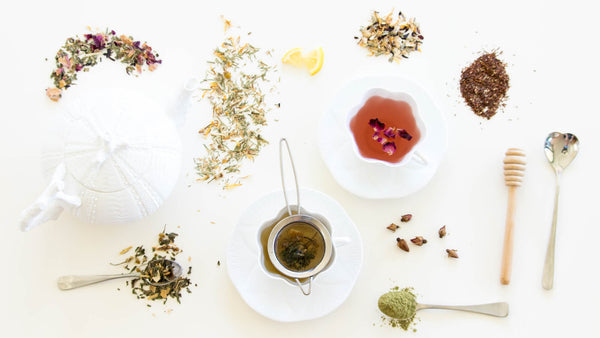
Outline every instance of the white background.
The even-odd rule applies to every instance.
[[[378,336],[466,337],[597,336],[600,294],[598,264],[600,232],[596,218],[598,181],[598,57],[596,13],[589,1],[391,1],[308,1],[296,2],[268,1],[113,2],[47,1],[36,3],[14,2],[0,13],[1,69],[0,94],[1,214],[2,262],[0,322],[3,337],[162,337],[166,336],[241,337],[349,337]],[[245,167],[253,176],[240,188],[223,193],[219,186],[197,182],[192,159],[201,154],[199,131],[211,112],[205,101],[195,104],[181,132],[184,148],[182,173],[174,192],[159,211],[138,223],[123,225],[86,225],[67,214],[26,234],[18,230],[19,212],[33,202],[46,183],[40,169],[40,152],[48,134],[47,123],[55,116],[57,104],[45,98],[44,89],[49,86],[54,54],[68,36],[87,33],[86,27],[113,29],[151,44],[165,62],[156,72],[128,78],[119,64],[105,63],[80,76],[80,82],[64,95],[77,95],[77,88],[93,88],[116,84],[146,89],[166,102],[187,76],[202,76],[212,52],[223,38],[221,13],[248,32],[256,46],[274,49],[276,62],[289,48],[323,46],[326,56],[322,71],[313,77],[287,67],[280,68],[280,110],[273,112],[265,135],[271,141],[254,163]],[[301,185],[327,193],[341,203],[359,228],[364,242],[364,266],[348,300],[329,316],[307,322],[284,324],[263,318],[244,303],[226,273],[225,249],[240,212],[256,198],[279,188],[276,141],[284,135],[292,145]],[[448,151],[435,177],[422,191],[403,199],[366,200],[348,193],[335,182],[318,153],[317,124],[337,89],[354,78],[368,75],[399,75],[421,82],[442,110],[448,127]],[[177,241],[193,265],[193,294],[185,294],[181,304],[147,306],[130,294],[121,280],[67,292],[58,291],[54,282],[60,274],[121,272],[107,263],[116,261],[120,250],[130,245],[151,245],[164,226],[181,234]],[[459,72],[483,50],[502,49],[512,83],[506,109],[488,121],[474,115],[462,102],[458,89]],[[371,58],[352,38],[368,22],[372,9],[385,13],[395,7],[419,22],[425,37],[423,51],[398,64],[389,64],[385,58]],[[376,299],[394,285],[414,287],[422,302],[453,304],[505,301],[510,302],[510,317],[501,319],[479,315],[435,310],[420,311],[416,334],[382,326]],[[554,175],[542,152],[545,136],[552,131],[574,132],[582,142],[579,156],[563,175],[558,230],[555,288],[551,292],[541,289],[542,268],[550,227],[554,189]],[[510,286],[500,286],[499,276],[507,192],[502,176],[502,158],[507,147],[521,147],[529,154],[525,183],[517,192],[513,277]],[[397,235],[407,238],[422,234],[431,242],[406,254],[394,246]],[[405,213],[413,213],[413,220],[394,235],[384,228]],[[445,248],[457,248],[461,257],[454,261],[445,256]],[[435,237],[438,227],[446,224],[449,235],[441,241]]]

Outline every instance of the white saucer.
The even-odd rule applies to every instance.
[[[241,215],[229,243],[227,251],[227,270],[234,285],[243,299],[249,306],[262,315],[273,320],[283,322],[291,322],[315,319],[329,314],[341,305],[349,295],[355,283],[361,268],[363,259],[363,250],[361,237],[356,227],[339,203],[323,193],[306,189],[300,189],[301,207],[312,213],[319,214],[328,220],[332,229],[332,237],[346,237],[350,239],[349,243],[336,248],[336,258],[329,268],[316,276],[312,284],[312,293],[308,296],[304,296],[298,286],[293,286],[281,279],[269,276],[263,271],[259,261],[260,255],[258,232],[263,223],[274,218],[286,204],[282,192],[274,192],[262,197],[247,208]]]
[[[444,117],[425,90],[414,82],[401,77],[367,77],[352,81],[347,85],[335,96],[326,112],[321,120],[319,130],[319,146],[323,160],[337,182],[348,191],[360,197],[376,199],[381,198],[400,198],[413,193],[423,188],[433,177],[444,155],[447,145],[447,135]],[[419,147],[419,152],[427,158],[428,164],[424,166],[416,163],[409,163],[401,167],[390,167],[380,163],[368,163],[359,159],[353,148],[353,140],[345,124],[348,111],[359,104],[367,91],[373,88],[382,88],[388,91],[397,92],[404,92],[410,94],[418,104],[420,115],[427,127],[427,136]]]

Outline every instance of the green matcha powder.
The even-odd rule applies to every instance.
[[[382,313],[390,317],[391,318],[383,318],[386,323],[393,327],[400,327],[405,330],[408,330],[415,317],[416,311],[416,297],[413,292],[413,288],[409,288],[399,289],[399,287],[395,287],[380,297],[378,303],[378,307]]]

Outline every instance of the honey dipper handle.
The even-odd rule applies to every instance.
[[[509,186],[508,194],[507,213],[506,217],[505,234],[504,239],[502,260],[501,267],[501,275],[500,280],[502,285],[507,285],[510,283],[512,266],[513,238],[514,219],[515,201],[515,194],[516,186]]]

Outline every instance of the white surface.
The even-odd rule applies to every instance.
[[[3,297],[0,307],[2,337],[160,337],[169,336],[246,337],[331,337],[587,337],[597,335],[600,312],[600,274],[597,261],[600,232],[596,216],[600,184],[598,176],[598,57],[596,5],[589,1],[412,1],[330,2],[309,0],[299,4],[260,1],[127,3],[108,1],[87,5],[81,2],[14,2],[0,13],[2,76],[0,92],[1,213],[2,257],[17,260],[0,281]],[[53,223],[22,234],[18,228],[19,213],[41,192],[40,150],[47,137],[47,122],[57,114],[57,105],[44,97],[54,54],[68,36],[85,32],[85,26],[108,27],[148,42],[166,62],[154,72],[128,78],[121,65],[105,62],[80,77],[78,84],[64,94],[75,96],[80,89],[117,82],[168,102],[189,74],[202,76],[213,48],[222,41],[221,13],[250,32],[256,45],[275,48],[277,58],[293,47],[323,45],[326,59],[322,71],[312,77],[288,67],[281,68],[280,111],[274,111],[264,136],[272,142],[247,169],[254,175],[241,188],[223,193],[217,186],[196,182],[192,159],[202,151],[198,132],[210,111],[205,101],[195,105],[181,132],[184,147],[182,175],[169,199],[148,219],[125,226],[86,225],[65,213]],[[262,195],[279,188],[277,141],[283,135],[291,142],[301,186],[324,192],[342,205],[361,232],[365,250],[363,269],[348,299],[334,312],[322,318],[300,323],[279,323],[265,318],[246,305],[227,276],[225,251],[240,212]],[[338,89],[355,77],[394,74],[417,79],[436,101],[447,119],[449,148],[433,180],[424,189],[409,197],[389,200],[367,200],[347,192],[335,182],[318,153],[317,124]],[[107,264],[116,261],[120,250],[131,245],[151,245],[164,225],[181,234],[176,241],[183,249],[183,261],[192,256],[194,292],[183,296],[181,305],[168,303],[169,315],[159,303],[150,308],[132,296],[121,280],[61,293],[54,284],[59,274],[120,272]],[[463,103],[457,88],[461,70],[483,49],[502,48],[511,79],[507,109],[488,121],[475,116]],[[419,21],[425,38],[422,52],[399,64],[390,64],[383,58],[370,58],[352,39],[375,8],[385,12],[394,7]],[[377,297],[394,285],[415,287],[421,301],[435,303],[472,303],[504,300],[510,303],[510,317],[500,319],[471,314],[432,310],[420,312],[416,334],[378,325]],[[554,175],[543,154],[543,139],[552,131],[573,132],[581,140],[580,154],[563,174],[559,214],[555,289],[549,292],[541,289],[541,275],[552,215]],[[517,192],[513,277],[510,286],[501,286],[499,280],[507,191],[503,181],[502,160],[507,147],[522,147],[529,155],[524,184]],[[430,242],[405,254],[395,246],[395,237],[411,238],[423,234]],[[405,213],[413,213],[413,219],[394,234],[384,228]],[[445,248],[459,249],[459,260],[447,259]],[[436,237],[437,229],[446,223],[449,235],[441,240]]]
[[[334,96],[320,123],[319,130],[319,147],[322,158],[332,175],[339,184],[350,192],[364,198],[383,199],[405,197],[420,190],[432,179],[447,148],[447,135],[445,119],[428,94],[417,83],[401,77],[385,77],[366,77],[352,80]],[[407,94],[416,101],[418,112],[426,128],[422,138],[408,154],[406,160],[402,160],[400,165],[393,166],[381,161],[361,158],[349,128],[349,115],[353,114],[366,100],[364,95],[374,89],[383,89],[392,93]],[[416,151],[426,159],[426,165],[412,154]]]
[[[319,219],[325,220],[331,225],[331,238],[346,238],[349,242],[336,246],[334,257],[326,269],[318,274],[312,282],[312,293],[308,296],[303,295],[298,286],[290,284],[281,278],[268,275],[262,264],[262,248],[260,244],[260,234],[262,229],[273,221],[286,204],[282,192],[274,192],[260,198],[243,211],[237,223],[227,249],[227,268],[232,281],[241,296],[248,305],[267,318],[283,322],[295,322],[323,317],[338,308],[349,296],[361,269],[363,258],[363,249],[360,234],[343,208],[330,197],[312,190],[301,189],[300,194],[302,208]],[[308,285],[303,287],[308,291]]]

